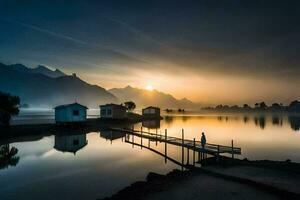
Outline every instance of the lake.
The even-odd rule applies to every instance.
[[[149,172],[165,174],[174,169],[182,168],[154,151],[164,152],[164,144],[151,141],[150,146],[152,150],[133,145],[126,142],[125,134],[118,132],[103,131],[87,133],[76,131],[63,133],[49,133],[44,136],[19,138],[17,142],[10,143],[9,148],[17,148],[18,152],[12,161],[1,167],[0,172],[0,195],[1,199],[91,199],[102,198],[113,194],[134,182],[144,180]],[[181,130],[184,129],[185,138],[200,140],[201,132],[206,134],[207,142],[225,145],[230,145],[233,139],[234,145],[242,148],[242,154],[239,158],[258,159],[283,160],[290,159],[294,162],[300,162],[300,117],[296,115],[290,116],[286,115],[232,114],[216,114],[186,113],[165,116],[162,121],[150,121],[134,124],[135,129],[139,129],[142,125],[146,131],[163,133],[166,128],[169,135],[181,137]],[[53,122],[53,113],[46,110],[42,112],[30,111],[21,113],[20,117],[14,118],[13,124],[28,123],[44,123]],[[180,162],[181,149],[168,144],[168,156]],[[90,118],[98,117],[95,110],[88,114]],[[148,146],[149,142],[145,140],[143,145]],[[140,143],[140,139],[137,136],[135,142]]]

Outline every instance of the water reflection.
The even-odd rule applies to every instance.
[[[291,128],[296,131],[299,131],[300,127],[300,116],[289,116],[288,119],[290,123]]]
[[[247,116],[245,116],[244,115],[243,120],[245,124],[248,123],[249,119],[249,117]]]
[[[18,149],[14,147],[11,147],[10,149],[10,144],[6,144],[4,145],[0,145],[0,169],[5,169],[11,166],[15,166],[19,163],[20,157],[15,155],[18,153]]]
[[[182,148],[160,142],[133,137],[117,131],[98,130],[90,131],[64,131],[59,132],[55,131],[33,136],[2,138],[0,144],[6,145],[1,154],[1,159],[5,157],[5,164],[0,166],[9,169],[0,171],[0,189],[1,199],[93,199],[102,198],[112,194],[136,181],[143,180],[150,171],[164,174],[172,170],[181,168],[178,164],[184,165],[193,164],[194,156],[192,151],[185,151],[182,155]],[[167,116],[158,123],[148,122],[135,124],[135,129],[140,130],[141,126],[147,127],[154,133],[164,134],[164,129],[168,129],[168,136],[181,137],[181,129],[185,129],[185,139],[200,139],[202,130],[206,134],[208,143],[213,143],[227,145],[233,140],[235,145],[242,148],[242,157],[251,160],[267,159],[272,160],[284,160],[289,159],[295,162],[300,162],[299,148],[300,144],[300,134],[295,134],[294,130],[299,131],[300,116],[270,115],[242,115],[221,115]],[[18,154],[14,151],[12,147],[18,148]],[[199,160],[197,153],[195,161]]]
[[[0,199],[42,199],[46,200],[55,199],[94,199],[103,198],[111,195],[134,182],[144,179],[150,171],[163,174],[178,168],[175,164],[171,163],[164,164],[163,158],[148,151],[143,151],[139,148],[133,148],[124,141],[124,133],[116,132],[108,132],[103,130],[86,134],[82,132],[56,132],[50,136],[46,133],[42,139],[30,141],[25,137],[19,137],[21,142],[15,142],[10,144],[19,149],[18,155],[12,152],[16,152],[12,146],[6,145],[1,152],[1,159],[5,157],[4,167],[16,165],[18,163],[17,167],[10,167],[6,170],[0,170]],[[107,140],[114,139],[112,146]],[[22,162],[18,162],[20,156]],[[73,153],[63,153],[60,151],[67,152]],[[76,155],[72,156],[75,151]]]
[[[164,117],[164,122],[170,126],[174,123],[174,119],[180,119],[184,122],[187,122],[193,118],[197,117],[202,119],[215,117],[218,121],[223,122],[241,121],[245,124],[248,124],[249,122],[253,122],[254,124],[262,129],[265,129],[266,127],[271,125],[276,126],[281,126],[285,123],[289,124],[290,128],[295,131],[299,131],[300,129],[300,116],[294,115],[289,115],[271,114],[263,115],[265,114],[261,114],[259,115],[249,115],[239,116],[235,115],[209,116],[175,116],[169,115]]]
[[[86,138],[86,134],[69,135],[69,134],[67,135],[55,135],[55,143],[54,148],[59,151],[64,152],[69,152],[74,154],[75,155],[77,151],[78,151],[84,147],[88,144],[88,142]]]
[[[152,129],[160,128],[160,120],[146,120],[148,121],[143,121],[142,124],[142,126],[147,128]],[[185,118],[182,119],[185,120]]]
[[[125,133],[120,131],[110,130],[102,130],[100,133],[100,137],[105,139],[108,140],[112,141],[118,139],[125,137]]]
[[[266,119],[264,115],[259,115],[261,116],[255,116],[254,119],[255,125],[259,126],[261,129],[264,129],[266,125]]]
[[[282,126],[283,124],[283,120],[282,116],[277,115],[273,115],[272,118],[272,124],[275,125]]]

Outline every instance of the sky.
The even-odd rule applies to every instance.
[[[107,89],[130,85],[134,87],[145,88],[151,86],[160,91],[171,94],[177,98],[186,98],[205,104],[240,104],[247,103],[252,104],[259,101],[287,103],[295,99],[300,99],[300,60],[299,56],[300,44],[300,1],[284,0],[280,1],[274,0],[233,0],[161,1],[87,0],[81,1],[77,0],[43,0],[0,0],[0,62],[8,64],[21,63],[31,67],[39,65],[44,65],[54,69],[57,68],[68,73],[75,73],[84,80],[92,84],[96,84]]]

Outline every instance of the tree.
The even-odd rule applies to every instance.
[[[271,110],[275,111],[282,110],[282,106],[281,105],[277,103],[273,103],[270,108]]]
[[[248,104],[244,104],[243,107],[243,109],[248,111],[252,109],[251,108]]]
[[[128,111],[132,111],[136,108],[136,104],[132,101],[127,101],[129,102],[124,102],[124,105]]]
[[[288,109],[289,109],[290,112],[300,112],[300,102],[296,100],[292,102],[291,102]]]
[[[0,125],[9,126],[11,116],[20,114],[19,113],[19,109],[18,107],[20,103],[20,98],[16,96],[13,96],[7,93],[0,92]]]
[[[261,102],[259,105],[260,109],[264,110],[268,107],[267,106],[265,102]]]

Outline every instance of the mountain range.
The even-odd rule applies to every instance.
[[[20,97],[21,99],[21,104],[25,103],[32,107],[52,107],[63,104],[72,103],[76,101],[85,105],[91,108],[99,108],[99,104],[112,103],[119,103],[127,101],[134,101],[139,109],[146,106],[157,106],[163,109],[170,108],[176,109],[180,108],[189,109],[199,108],[199,105],[192,102],[186,98],[178,100],[171,95],[155,90],[151,91],[128,86],[124,88],[115,88],[107,90],[97,85],[92,85],[82,80],[74,74],[70,76],[57,69],[53,70],[41,65],[35,68],[30,68],[20,64],[6,65],[0,62],[0,91],[7,92]]]
[[[41,66],[31,69],[21,64],[7,65],[0,63],[0,91],[7,92],[20,97],[21,99],[21,104],[25,103],[32,107],[55,107],[53,106],[69,103],[76,101],[92,108],[98,108],[99,104],[107,103],[109,102],[120,103],[117,97],[99,86],[86,83],[75,75],[69,76],[58,70],[53,71]]]
[[[181,108],[186,109],[196,109],[201,107],[197,104],[185,98],[181,99],[177,99],[172,96],[173,95],[168,94],[155,90],[150,91],[148,90],[128,86],[124,88],[115,88],[108,90],[110,92],[119,98],[121,102],[130,101],[134,101],[137,105],[139,107],[143,107],[148,106],[150,105],[159,107],[163,109],[177,109]]]
[[[35,68],[29,68],[21,64],[14,64],[12,65],[5,65],[7,66],[11,69],[17,72],[20,72],[34,74],[42,74],[49,77],[55,78],[64,76],[68,76],[67,75],[58,69],[52,70],[44,66],[40,65],[39,65]],[[0,65],[5,66],[4,64],[0,63]]]

